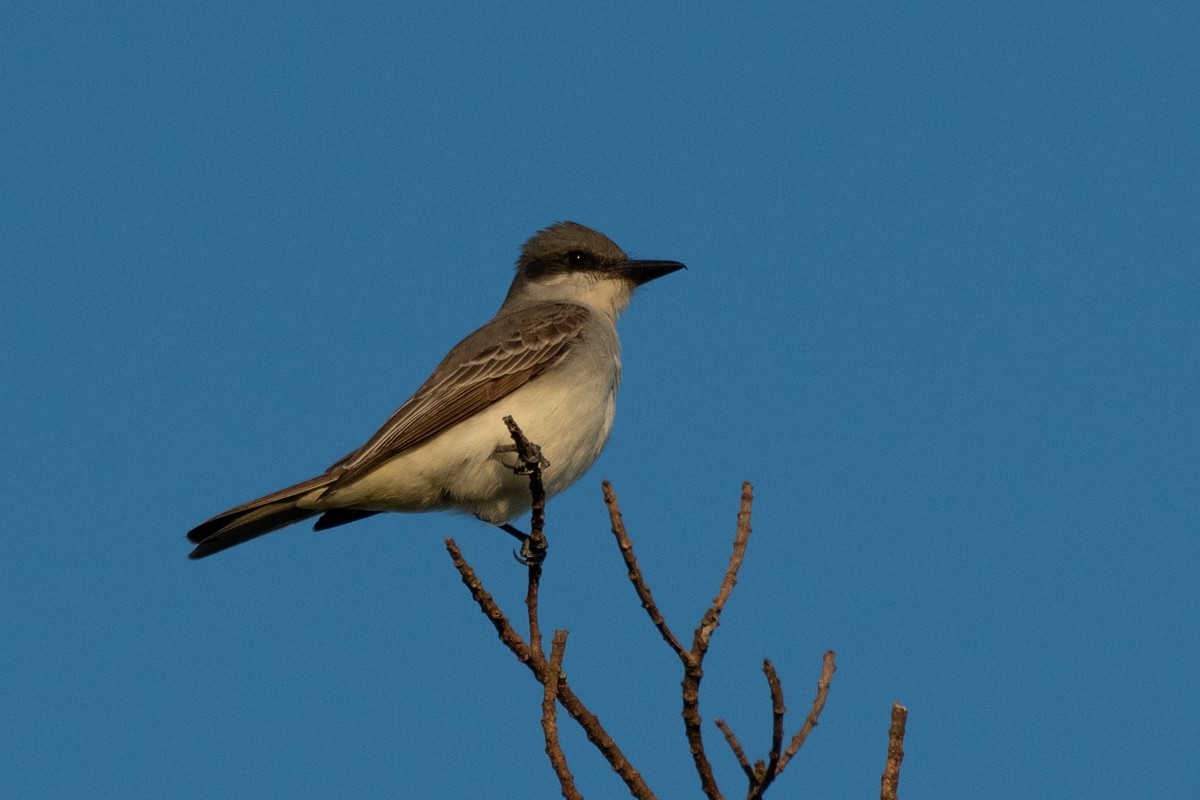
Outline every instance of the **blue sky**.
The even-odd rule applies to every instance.
[[[767,751],[770,709],[759,662],[770,656],[782,676],[795,729],[810,701],[824,649],[837,650],[840,664],[821,725],[773,791],[781,796],[870,796],[877,791],[892,700],[911,708],[901,797],[1185,797],[1200,780],[1200,513],[1200,360],[1199,13],[1193,4],[765,4],[740,9],[684,5],[438,4],[15,4],[0,31],[0,336],[4,559],[0,559],[0,775],[19,797],[553,797],[558,788],[540,747],[539,689],[474,607],[441,546],[452,534],[503,605],[519,613],[524,581],[506,537],[466,517],[387,515],[321,535],[299,526],[195,564],[183,533],[214,512],[315,473],[366,439],[462,335],[489,318],[503,297],[520,242],[546,223],[568,218],[604,231],[632,254],[689,264],[641,292],[621,324],[625,370],[613,439],[592,472],[549,505],[552,550],[543,587],[543,629],[570,628],[566,671],[661,797],[698,796],[678,716],[678,664],[641,613],[609,533],[598,481],[612,479],[650,582],[678,633],[688,635],[715,591],[727,558],[742,479],[756,484],[754,535],[744,571],[709,656],[701,703],[717,775],[729,797],[742,795],[742,777],[710,720],[725,716],[754,756]],[[568,725],[569,762],[586,797],[623,797],[623,786]]]

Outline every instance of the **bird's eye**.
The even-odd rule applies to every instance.
[[[583,251],[578,250],[574,250],[567,253],[567,262],[570,266],[577,267],[582,267],[588,265],[591,260],[589,254]]]

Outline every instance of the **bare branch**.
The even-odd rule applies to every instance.
[[[538,609],[538,603],[540,580],[542,569],[541,562],[530,561],[528,565],[528,574],[527,593],[525,603],[527,611],[531,649],[539,656],[543,655]]]
[[[514,449],[522,466],[522,472],[529,475],[532,505],[530,538],[539,537],[543,534],[546,496],[542,479],[542,469],[551,465],[543,456],[539,447],[527,438],[512,416],[505,416],[503,420],[514,442]]]
[[[682,684],[683,705],[682,714],[690,750],[706,796],[711,800],[721,798],[703,743],[702,720],[699,710],[699,687],[703,677],[703,660],[728,599],[737,580],[737,575],[742,565],[751,530],[750,521],[753,492],[750,482],[744,482],[733,549],[730,560],[719,590],[710,607],[704,614],[695,632],[691,650],[683,660],[685,672]]]
[[[568,632],[559,629],[553,638],[549,662],[542,651],[538,614],[538,594],[546,543],[543,530],[545,497],[540,470],[547,465],[536,446],[530,443],[510,416],[505,418],[524,474],[529,475],[533,505],[532,534],[523,542],[522,553],[530,572],[526,600],[530,629],[529,644],[518,635],[451,539],[445,541],[456,568],[482,611],[492,622],[502,642],[528,667],[543,686],[542,719],[546,752],[559,779],[563,795],[570,800],[581,798],[567,765],[558,734],[556,706],[560,703],[622,778],[635,798],[653,799],[654,795],[596,718],[573,693],[561,668]],[[639,566],[612,486],[605,480],[603,487],[612,527],[627,568],[628,576],[656,629],[684,665],[682,716],[689,745],[704,794],[711,800],[723,800],[705,751],[699,707],[699,688],[703,678],[703,660],[743,565],[751,529],[752,485],[744,482],[732,554],[718,591],[696,628],[690,650],[685,650],[662,616]],[[781,682],[772,663],[764,659],[763,668],[772,698],[772,741],[767,761],[759,760],[751,765],[735,734],[722,718],[716,722],[750,783],[747,798],[759,798],[802,747],[824,708],[835,666],[833,651],[826,652],[816,697],[804,724],[781,753],[786,710]],[[898,740],[894,710],[892,746],[883,780],[884,800],[890,784],[893,798],[902,753],[903,719],[899,724]],[[506,526],[507,531],[521,537],[521,532]]]
[[[768,659],[764,659],[763,670],[768,682],[772,701],[772,742],[768,758],[765,774],[771,776],[776,775],[782,747],[784,718],[786,711],[781,683],[772,663]]]
[[[835,659],[835,653],[831,650],[824,654],[822,671],[819,678],[817,692],[811,709],[801,729],[792,739],[787,749],[781,757],[775,775],[780,774],[790,760],[801,748],[814,727],[818,724],[818,720],[826,702],[833,674],[836,670]]]
[[[557,716],[557,697],[560,684],[562,662],[568,633],[566,630],[556,630],[553,639],[547,679],[544,683],[542,710],[542,723],[545,740],[545,750],[555,772],[559,779],[563,795],[566,800],[584,800],[576,788],[558,737]]]
[[[501,640],[520,661],[528,666],[544,689],[543,695],[555,696],[624,781],[633,796],[642,800],[653,800],[654,795],[635,768],[628,761],[599,721],[573,692],[561,670],[561,650],[565,648],[566,631],[557,632],[552,643],[551,662],[547,662],[542,649],[538,612],[538,591],[547,544],[544,534],[545,492],[540,471],[549,464],[542,456],[540,449],[528,440],[511,416],[503,419],[514,440],[514,449],[521,464],[520,473],[529,476],[532,505],[531,532],[522,545],[522,557],[530,572],[526,600],[530,629],[530,643],[526,643],[516,631],[465,559],[454,540],[447,537],[446,545],[455,567],[477,603],[496,629]],[[578,796],[563,756],[560,771],[548,744],[548,751],[566,797]],[[548,739],[553,734],[555,749],[562,755],[557,742],[557,715],[552,713],[550,719],[551,730],[546,729],[546,713],[543,705],[543,727]],[[554,663],[556,646],[560,651]],[[556,645],[561,635],[562,645]],[[564,775],[571,783],[563,782]]]
[[[702,658],[709,645],[713,633],[719,625],[719,618],[737,580],[737,575],[743,562],[751,530],[750,522],[753,497],[753,486],[748,482],[743,482],[740,510],[739,508],[737,530],[729,564],[719,590],[710,607],[704,615],[694,637],[692,652]]]
[[[617,498],[610,482],[606,480],[602,482],[603,495],[609,512],[612,529],[627,568],[628,576],[634,587],[645,610],[662,637],[681,659],[687,659],[687,653],[667,625],[655,602],[638,564],[632,543],[625,527]]]
[[[655,796],[646,784],[640,774],[625,757],[615,742],[602,726],[597,718],[572,691],[565,675],[559,673],[558,698],[571,717],[580,725],[588,739],[597,747],[615,772],[624,780],[632,795],[640,800],[652,800]],[[549,665],[542,654],[534,652],[515,631],[490,594],[486,592],[472,568],[467,564],[454,540],[447,537],[446,545],[455,567],[483,612],[494,625],[502,642],[527,666],[543,686],[549,678]]]
[[[480,579],[464,558],[460,549],[453,538],[447,537],[444,543],[463,582],[471,592],[472,597],[496,629],[500,639],[521,662],[527,664],[537,676],[538,670],[533,662],[534,654],[526,643],[514,629],[491,595],[485,590]]]
[[[756,776],[754,771],[747,759],[738,739],[724,719],[716,719],[715,723],[722,732],[726,740],[747,777],[753,784],[756,780]]]
[[[572,718],[580,725],[589,741],[601,752],[612,768],[624,781],[634,797],[640,800],[654,800],[655,795],[645,783],[640,774],[625,757],[613,739],[602,726],[598,718],[587,709],[570,688],[565,675],[560,675],[558,696],[559,701]]]
[[[892,706],[888,753],[881,781],[881,800],[897,800],[900,766],[904,756],[903,745],[907,715],[907,708],[896,702]]]
[[[526,601],[529,629],[529,643],[534,652],[542,655],[543,651],[538,612],[538,598],[543,564],[548,547],[544,532],[546,495],[542,477],[542,468],[549,465],[536,444],[530,442],[512,416],[505,416],[503,420],[514,443],[513,447],[520,463],[518,474],[528,475],[531,499],[531,531],[522,544],[522,560],[528,568],[528,581]]]
[[[787,750],[781,756],[780,749],[782,744],[784,718],[786,711],[781,683],[772,663],[764,659],[763,670],[769,685],[772,702],[772,743],[768,762],[758,761],[750,777],[750,784],[747,795],[748,800],[756,800],[764,795],[767,789],[782,772],[789,760],[795,755],[815,725],[824,705],[834,667],[833,651],[825,653],[822,672],[818,682],[818,693],[812,710],[801,731],[794,737]]]
[[[685,662],[684,678],[682,682],[682,694],[683,702],[682,715],[685,727],[685,734],[689,744],[689,749],[701,781],[702,789],[709,800],[720,800],[722,796],[716,784],[715,777],[705,751],[702,732],[702,719],[699,712],[699,687],[703,677],[702,656],[689,655]]]

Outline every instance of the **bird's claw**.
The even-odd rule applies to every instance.
[[[527,537],[523,542],[519,551],[515,550],[513,552],[514,559],[522,565],[528,567],[537,566],[543,563],[547,554],[547,549],[544,544],[540,546],[534,543],[533,537]]]
[[[513,555],[515,560],[524,566],[533,566],[541,564],[546,559],[547,545],[545,538],[541,537],[540,542],[533,537],[508,524],[497,526],[521,542],[519,550],[514,550]]]
[[[536,462],[538,469],[543,470],[549,467],[550,463],[544,456],[539,445],[530,443],[530,457],[529,461],[519,456],[516,465],[510,467],[516,476],[526,476],[532,474],[533,470],[531,463]],[[515,444],[496,447],[495,453],[517,453],[518,449]]]

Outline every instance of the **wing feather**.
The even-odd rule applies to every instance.
[[[426,381],[384,424],[364,445],[331,466],[326,474],[337,473],[337,484],[350,481],[406,450],[418,445],[451,426],[475,414],[528,383],[563,359],[580,335],[592,312],[587,307],[571,303],[547,302],[524,308],[496,318],[460,342],[446,357]]]

